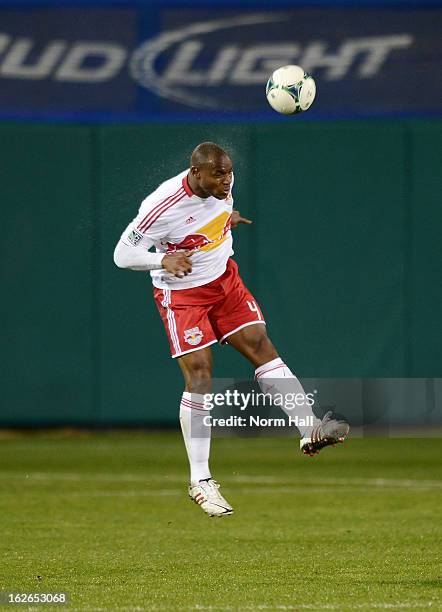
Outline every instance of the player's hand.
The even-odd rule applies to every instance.
[[[252,224],[252,221],[246,218],[242,217],[239,211],[238,210],[234,210],[232,211],[231,222],[231,227],[233,228],[237,226],[237,225],[241,223],[246,224]]]
[[[182,278],[187,275],[192,271],[192,264],[189,258],[194,251],[183,251],[175,253],[169,254],[164,256],[162,260],[162,267],[179,278]]]

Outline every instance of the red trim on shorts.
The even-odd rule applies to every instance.
[[[196,347],[194,348],[179,352],[175,352],[177,353],[171,355],[172,358],[178,358],[184,355],[207,347],[213,344],[218,342],[217,338],[201,346]]]
[[[262,319],[258,320],[245,323],[223,335],[219,342],[222,346],[223,345],[228,342],[228,338],[235,333],[240,330],[248,326],[256,324],[262,324],[266,325],[266,322]]]

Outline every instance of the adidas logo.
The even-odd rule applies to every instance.
[[[191,215],[185,222],[185,224],[189,224],[194,222],[196,221]]]

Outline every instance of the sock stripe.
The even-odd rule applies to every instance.
[[[183,397],[182,400],[196,405],[203,406],[205,405],[204,402],[198,402],[194,400],[193,400]]]
[[[196,402],[187,398],[182,398],[182,402],[183,402],[194,405],[200,406],[204,406],[204,403],[202,402]]]
[[[204,405],[204,401],[205,395],[196,393],[189,392],[185,391],[182,395],[182,399],[193,402],[197,404]],[[194,399],[196,397],[201,398],[201,401],[196,401],[198,400]]]
[[[263,371],[259,373],[255,376],[256,379],[260,378],[269,372],[284,367],[286,367],[286,364],[282,363],[284,364],[281,364]]]
[[[181,401],[181,405],[185,406],[184,407],[202,411],[207,411],[208,409],[204,407],[204,404],[198,404],[184,398]]]

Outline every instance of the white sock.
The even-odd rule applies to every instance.
[[[204,423],[204,417],[210,415],[210,411],[204,407],[204,395],[195,393],[183,392],[180,408],[180,422],[190,466],[190,480],[192,485],[198,484],[200,480],[211,478],[209,466],[209,461],[211,434],[211,425]]]
[[[301,394],[305,397],[305,392],[300,382],[283,361],[279,357],[259,367],[255,371],[255,377],[260,386],[261,390],[265,393],[286,395],[290,393],[290,397],[295,397],[296,394]],[[299,424],[298,427],[302,438],[306,437],[310,437],[313,426],[319,423],[320,419],[316,418],[312,410],[312,406],[305,402],[300,405],[297,405],[292,408],[285,405],[281,405],[282,410],[290,417],[295,418],[302,419],[305,424]]]

